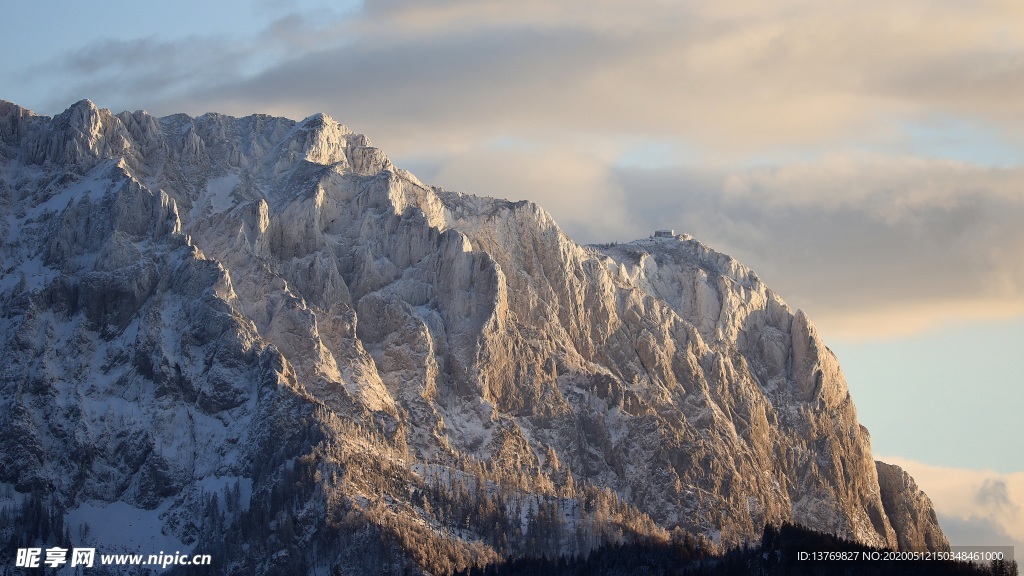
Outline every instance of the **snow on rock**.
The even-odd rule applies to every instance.
[[[123,502],[118,501],[113,503],[93,504],[85,503],[68,512],[66,519],[72,538],[72,544],[79,547],[88,546],[97,548],[97,553],[159,554],[163,553],[172,554],[186,551],[190,548],[176,538],[164,532],[164,522],[161,517],[161,509],[148,510],[134,507]]]

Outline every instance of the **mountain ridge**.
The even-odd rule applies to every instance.
[[[52,119],[0,101],[0,200],[3,204],[0,337],[17,358],[0,373],[5,393],[2,420],[18,431],[0,443],[5,462],[28,462],[0,469],[0,481],[14,488],[11,503],[36,492],[71,519],[85,505],[129,504],[185,545],[222,550],[234,565],[271,573],[290,562],[357,564],[336,534],[356,531],[396,562],[442,571],[509,555],[576,553],[622,538],[667,537],[674,527],[725,544],[759,538],[764,524],[789,520],[879,546],[948,548],[927,499],[913,483],[874,460],[836,360],[801,310],[794,312],[746,267],[686,236],[616,245],[577,246],[537,204],[472,196],[426,186],[346,127],[319,113],[298,122],[265,116],[115,114],[82,100]],[[223,495],[236,484],[252,493],[220,522],[261,522],[271,512],[291,519],[292,534],[275,534],[281,548],[248,560],[209,527],[210,493]],[[285,478],[309,498],[303,503],[275,502]],[[495,521],[450,517],[463,508]],[[61,451],[58,440],[70,438],[75,449]]]

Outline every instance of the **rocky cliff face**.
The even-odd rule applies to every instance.
[[[929,502],[906,475],[876,464],[836,360],[803,312],[794,312],[749,269],[685,236],[602,246],[577,246],[538,205],[459,194],[425,186],[359,135],[321,114],[300,122],[263,116],[153,117],[144,112],[112,114],[84,100],[53,119],[0,103],[0,336],[7,361],[0,370],[1,480],[9,510],[30,501],[55,511],[49,524],[57,538],[138,549],[146,542],[217,552],[226,566],[263,573],[324,567],[446,570],[511,554],[572,553],[635,536],[666,538],[676,527],[720,544],[756,539],[765,523],[789,520],[877,545],[946,547]],[[150,528],[131,537],[83,528],[97,515],[117,512]]]
[[[896,533],[900,549],[921,550],[949,550],[949,544],[941,530],[929,497],[921,491],[912,477],[898,466],[876,461],[880,489],[884,508]]]

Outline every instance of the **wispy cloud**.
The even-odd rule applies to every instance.
[[[1020,135],[1024,121],[1016,111],[1024,77],[1024,41],[1015,26],[1023,14],[1018,4],[1002,2],[940,3],[918,0],[898,3],[840,1],[827,4],[789,0],[761,6],[747,2],[671,2],[647,0],[627,5],[608,1],[529,2],[440,0],[429,2],[377,0],[349,12],[308,11],[282,16],[253,36],[205,53],[213,58],[194,60],[193,72],[216,71],[216,77],[185,93],[164,94],[166,105],[207,108],[228,99],[240,110],[276,105],[305,113],[311,107],[371,123],[376,131],[392,132],[420,125],[491,135],[512,131],[578,131],[601,134],[647,133],[685,137],[719,153],[746,153],[779,146],[830,144],[841,138],[869,141],[893,137],[893,119],[925,119],[937,114],[984,118],[1003,130]],[[118,60],[132,53],[130,46],[105,42],[85,49]],[[161,45],[166,54],[189,54],[191,46],[220,40],[191,38]],[[111,95],[159,98],[160,89],[130,92],[111,85]],[[84,80],[96,72],[85,66],[79,71]]]
[[[601,159],[562,147],[550,146],[499,148],[490,147],[461,154],[440,164],[434,178],[452,189],[473,192],[486,190],[489,195],[501,197],[532,200],[554,215],[557,222],[577,239],[599,239],[631,236],[631,232],[625,207],[627,200],[624,190],[608,177],[608,167]]]
[[[68,98],[75,94],[112,93],[122,99],[141,93],[162,94],[166,97],[204,88],[227,76],[237,76],[243,72],[246,51],[244,46],[236,46],[224,40],[206,37],[192,37],[180,41],[170,42],[150,37],[137,39],[111,39],[99,41],[60,59],[56,67],[71,83],[59,97]],[[53,101],[51,106],[65,103]]]
[[[1015,518],[1020,514],[1021,506],[1010,498],[1006,480],[1002,478],[990,478],[985,479],[975,493],[975,501],[982,508],[990,511],[994,515]]]

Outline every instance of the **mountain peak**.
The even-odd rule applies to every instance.
[[[330,116],[322,112],[318,112],[311,115],[302,120],[299,125],[309,129],[316,129],[328,126],[338,125],[345,133],[350,131]]]
[[[41,136],[35,148],[30,153],[37,162],[49,162],[68,166],[81,173],[87,170],[103,159],[120,157],[129,153],[130,139],[119,119],[106,109],[100,109],[90,100],[84,99],[77,102],[60,114],[53,118],[47,134]]]
[[[75,111],[92,112],[97,112],[100,110],[91,100],[86,98],[78,101],[70,106],[65,112]]]
[[[345,126],[337,122],[327,114],[318,113],[310,116],[301,121],[298,126],[302,131],[307,133],[304,154],[306,160],[317,164],[330,165],[341,163],[345,165],[351,164],[346,150],[351,143],[352,132]]]

